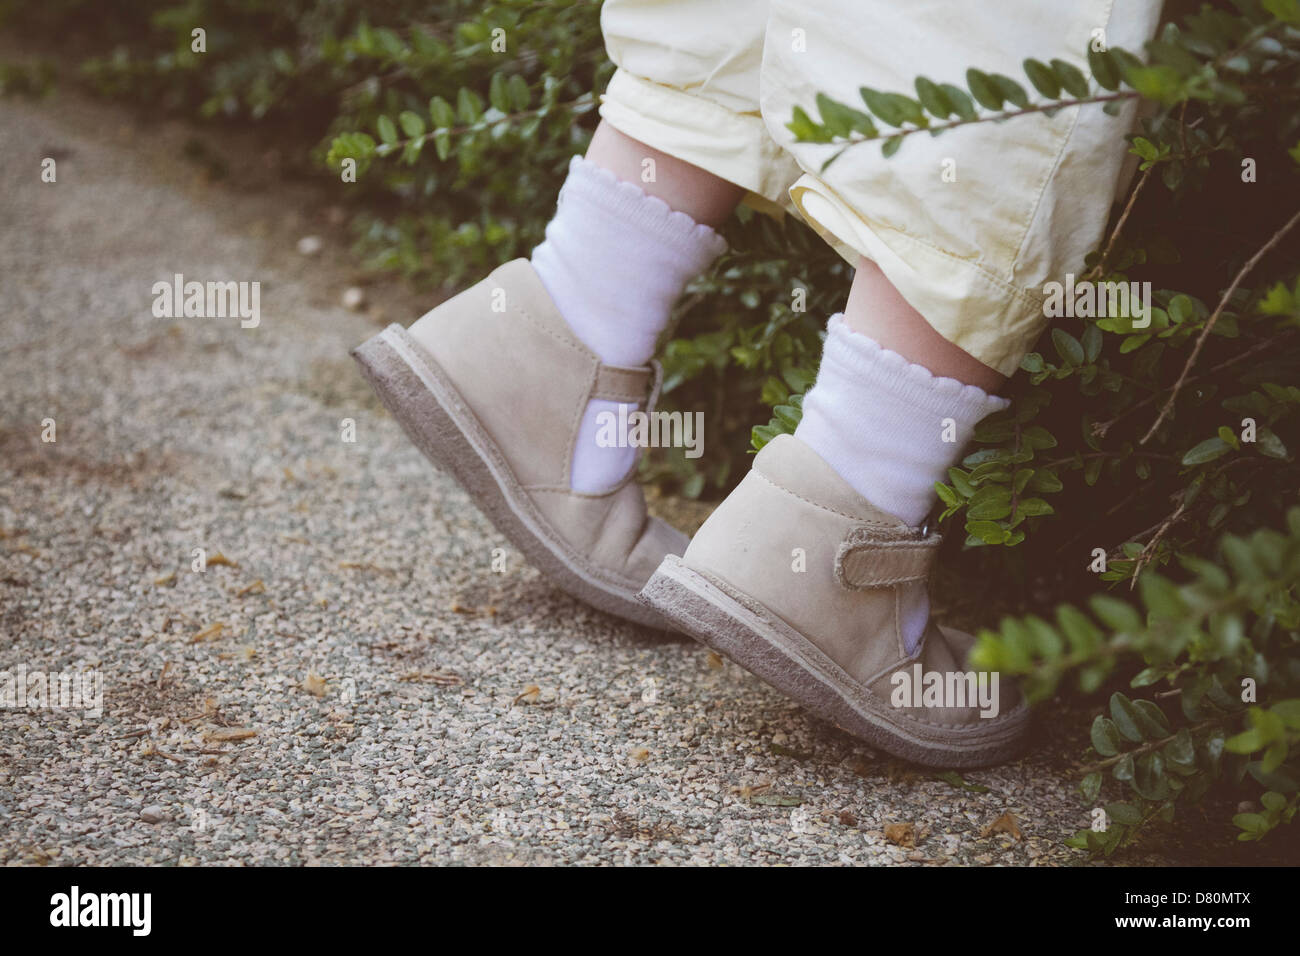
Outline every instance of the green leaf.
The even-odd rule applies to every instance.
[[[1077,366],[1083,364],[1085,356],[1083,347],[1078,340],[1060,328],[1053,328],[1052,333],[1052,341],[1060,357],[1069,364]]]
[[[1261,771],[1265,774],[1271,774],[1278,769],[1286,758],[1288,753],[1288,743],[1284,740],[1277,740],[1266,750],[1264,758],[1261,763]]]
[[[763,425],[761,426],[754,426],[751,430],[751,444],[755,451],[761,450],[764,446],[778,435],[783,433],[783,431],[770,425]]]
[[[511,109],[507,80],[504,74],[497,72],[491,78],[489,89],[489,102],[496,109],[503,113],[509,113]]]
[[[1289,699],[1277,703],[1270,710],[1283,722],[1285,726],[1293,730],[1300,730],[1300,699]]]
[[[923,127],[929,123],[919,103],[902,94],[881,92],[865,86],[860,88],[860,95],[870,111],[889,126],[901,127],[908,123]]]
[[[480,98],[469,89],[463,87],[458,91],[457,104],[457,113],[462,125],[471,125],[477,122],[482,116],[482,108]]]
[[[1155,572],[1147,570],[1140,579],[1139,586],[1144,604],[1153,615],[1166,618],[1174,618],[1186,612],[1187,608],[1179,593],[1177,586],[1170,580]]]
[[[1231,448],[1217,436],[1201,442],[1188,451],[1181,460],[1182,465],[1197,465],[1215,460],[1228,452]]]
[[[1098,618],[1110,628],[1120,633],[1132,633],[1142,630],[1142,618],[1132,606],[1125,602],[1105,594],[1099,594],[1092,597],[1089,602],[1091,608]]]
[[[1113,722],[1102,715],[1098,715],[1092,724],[1090,735],[1092,746],[1102,757],[1111,757],[1117,754],[1121,745],[1121,741],[1118,730]]]
[[[971,121],[976,119],[978,115],[970,97],[965,90],[951,84],[939,84],[939,88],[946,97],[953,110],[960,119],[966,121]]]
[[[1262,7],[1279,20],[1294,25],[1300,25],[1300,0],[1262,0]]]
[[[1040,493],[1054,493],[1059,492],[1064,488],[1063,484],[1057,475],[1050,470],[1042,469],[1037,469],[1027,486],[1028,491]]]
[[[966,532],[986,544],[1000,544],[1008,539],[1008,532],[995,522],[988,520],[980,520],[976,521],[968,521],[965,526]]]
[[[989,75],[979,70],[972,68],[967,70],[966,77],[968,87],[974,99],[982,106],[990,110],[999,110],[1003,102],[1003,97],[997,85]]]
[[[1171,321],[1176,324],[1180,324],[1191,321],[1197,318],[1198,312],[1196,301],[1186,294],[1178,294],[1171,298],[1168,305],[1167,313]]]
[[[1297,310],[1296,297],[1285,283],[1279,282],[1271,288],[1258,305],[1259,311],[1266,315],[1288,315]],[[1300,150],[1299,143],[1296,150]]]
[[[1195,748],[1193,739],[1189,730],[1184,727],[1178,731],[1165,747],[1164,752],[1167,759],[1174,764],[1190,766],[1195,764]]]
[[[1088,64],[1094,78],[1103,89],[1110,91],[1115,91],[1119,88],[1120,77],[1119,70],[1109,51],[1095,51],[1090,44],[1087,53]]]
[[[843,138],[853,132],[857,132],[868,138],[876,138],[879,133],[869,117],[864,113],[832,99],[821,93],[817,93],[816,101],[822,124],[832,137]]]
[[[1113,803],[1105,805],[1104,809],[1107,814],[1114,822],[1129,826],[1134,826],[1142,823],[1142,814],[1138,809],[1127,803]]]
[[[1058,441],[1045,427],[1034,425],[1023,430],[1021,434],[1022,442],[1029,447],[1038,450],[1049,449],[1057,446]]]
[[[404,133],[410,138],[416,138],[422,136],[425,131],[425,125],[422,117],[412,111],[408,110],[402,112],[399,116],[399,123]]]
[[[915,82],[915,87],[919,101],[924,108],[934,116],[940,119],[946,119],[956,111],[943,89],[932,81],[924,77],[916,77]]]
[[[791,405],[779,405],[773,408],[773,417],[792,432],[798,425],[801,418],[801,410]]]
[[[1050,65],[1065,91],[1075,98],[1086,98],[1089,94],[1089,88],[1087,80],[1083,73],[1077,67],[1061,59],[1051,59]]]
[[[1093,771],[1085,776],[1080,785],[1080,789],[1085,801],[1092,802],[1099,796],[1103,780],[1102,774],[1097,771]]]
[[[1148,738],[1168,736],[1171,730],[1168,720],[1161,709],[1152,700],[1140,699],[1133,702],[1133,708],[1139,727]]]
[[[1011,78],[1002,74],[995,73],[988,76],[996,87],[1001,98],[1022,109],[1029,107],[1029,99],[1027,93],[1021,85]]]
[[[414,165],[418,160],[423,148],[425,141],[423,138],[415,138],[407,142],[402,150],[401,161],[409,165]]]
[[[1054,508],[1041,498],[1030,497],[1022,499],[1017,502],[1015,512],[1018,516],[1029,517],[1036,517],[1054,514]]]
[[[1103,342],[1103,334],[1100,328],[1095,324],[1090,324],[1085,328],[1082,339],[1085,360],[1089,363],[1095,362],[1100,354]]]
[[[1111,717],[1120,733],[1131,742],[1139,743],[1145,740],[1145,735],[1139,724],[1133,703],[1125,696],[1117,692],[1111,695],[1109,706]]]
[[[1148,140],[1143,137],[1135,136],[1132,142],[1132,151],[1141,158],[1149,161],[1157,159],[1159,155],[1159,151],[1157,147]]]
[[[392,120],[387,115],[382,115],[377,118],[376,128],[381,141],[385,144],[391,145],[397,142],[398,138],[398,132]]]
[[[1164,799],[1169,793],[1169,785],[1165,775],[1163,756],[1158,752],[1149,752],[1136,759],[1134,777],[1132,783],[1134,789],[1143,797],[1150,800]]]
[[[1167,105],[1175,103],[1182,99],[1184,94],[1184,83],[1182,75],[1174,68],[1167,66],[1141,66],[1129,70],[1128,78],[1136,91],[1145,98]]]
[[[1050,100],[1055,100],[1060,95],[1061,83],[1052,68],[1033,58],[1024,60],[1023,68],[1027,76],[1037,91]]]
[[[436,154],[439,160],[445,161],[450,154],[451,148],[451,137],[449,133],[446,129],[440,129],[434,133],[433,138]]]
[[[520,75],[516,74],[511,76],[508,82],[508,90],[511,108],[513,112],[522,112],[529,108],[531,100],[531,92],[526,81]]]
[[[974,494],[975,489],[970,480],[969,474],[955,467],[949,469],[948,476],[954,487],[963,497],[969,498]]]
[[[436,128],[449,129],[456,125],[455,113],[450,104],[440,96],[434,96],[429,102],[429,111],[432,122]]]
[[[1254,727],[1227,739],[1224,743],[1224,748],[1232,753],[1241,754],[1250,754],[1263,748],[1266,742],[1262,733],[1258,727]]]
[[[832,142],[834,138],[830,130],[815,123],[801,107],[795,106],[792,113],[792,120],[785,125],[791,130],[798,142],[823,143]]]
[[[968,508],[967,515],[969,519],[994,521],[1009,516],[1011,512],[1011,493],[1009,489],[1000,487],[995,487],[992,493],[983,498],[978,504],[974,504]]]
[[[1126,782],[1134,780],[1135,770],[1134,759],[1132,753],[1127,753],[1112,767],[1112,776],[1117,780]]]
[[[1281,460],[1287,460],[1288,452],[1286,446],[1271,429],[1262,426],[1257,429],[1256,444],[1259,452],[1265,456]]]

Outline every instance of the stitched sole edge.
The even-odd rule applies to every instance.
[[[500,533],[523,552],[527,560],[562,590],[601,610],[649,627],[668,629],[670,624],[655,610],[637,600],[637,591],[600,580],[582,558],[554,533],[511,472],[502,454],[440,370],[400,324],[393,324],[351,351],[362,373],[417,448],[433,464],[456,479]]]
[[[882,750],[921,765],[943,768],[972,768],[1005,762],[1023,751],[1029,726],[1028,709],[1023,703],[993,725],[973,731],[947,732],[909,720],[864,690],[810,642],[778,617],[761,612],[724,590],[724,585],[686,566],[679,557],[668,555],[641,592],[641,599],[657,609],[678,628],[799,702],[814,714]]]

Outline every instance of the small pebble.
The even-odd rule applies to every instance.
[[[348,287],[343,293],[342,298],[342,304],[347,308],[354,311],[358,311],[363,308],[366,302],[365,290],[357,286]]]

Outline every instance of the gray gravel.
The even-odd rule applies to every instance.
[[[0,860],[12,864],[616,863],[1052,864],[1082,860],[1060,842],[1089,819],[1060,760],[1039,754],[1007,767],[967,774],[968,790],[870,751],[691,642],[620,623],[559,594],[521,561],[449,480],[432,471],[381,410],[354,370],[346,351],[388,320],[408,321],[429,305],[401,287],[369,286],[364,314],[339,304],[357,282],[332,198],[276,178],[274,157],[237,149],[224,182],[182,154],[192,132],[61,95],[44,105],[0,100],[0,287],[0,668],[102,671],[105,712],[97,719],[66,709],[0,709]],[[245,330],[233,319],[161,319],[151,316],[152,284],[178,273],[199,280],[261,281],[261,327]],[[886,839],[887,824],[914,824],[915,848]],[[982,832],[1006,812],[1014,815],[1021,835]],[[57,157],[57,184],[40,182],[40,159]],[[44,418],[57,421],[57,442],[40,441]],[[355,420],[356,443],[340,440],[342,419]],[[192,571],[193,548],[206,549],[207,570]],[[323,238],[313,255],[298,251],[303,236]],[[494,549],[504,549],[505,573],[492,572]]]

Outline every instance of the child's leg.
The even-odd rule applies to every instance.
[[[664,555],[682,553],[686,536],[647,514],[642,490],[630,479],[640,449],[604,440],[620,409],[647,408],[657,396],[659,369],[648,361],[682,287],[721,253],[724,244],[714,230],[747,190],[769,201],[781,198],[798,169],[770,139],[757,110],[765,0],[610,0],[602,9],[602,26],[610,56],[620,66],[602,99],[602,121],[585,159],[573,159],[555,216],[531,259],[509,263],[405,329],[390,327],[356,352],[366,375],[425,455],[452,475],[527,559],[563,588],[598,607],[634,620],[662,627],[662,618],[635,598]]]
[[[639,141],[621,132],[608,122],[601,121],[584,156],[587,160],[611,172],[620,180],[637,185],[644,192],[665,202],[671,209],[684,213],[699,223],[716,229],[724,223],[745,194],[745,189],[708,171]]]
[[[937,332],[921,314],[907,302],[875,263],[860,256],[844,310],[845,322],[854,332],[870,337],[883,347],[899,354],[911,362],[924,367],[937,376],[955,379],[991,393],[1001,389],[1007,377],[980,361]]]
[[[874,144],[856,147],[823,172],[820,166],[824,145],[789,144],[806,171],[792,191],[803,213],[859,267],[839,326],[832,322],[817,386],[805,398],[804,419],[796,433],[868,500],[911,525],[918,525],[936,500],[934,485],[960,457],[980,418],[1006,405],[993,396],[1043,326],[1042,282],[1078,265],[1100,234],[1123,157],[1127,119],[1107,117],[1095,106],[1073,116],[1031,117],[906,139],[898,154],[887,159]],[[906,9],[872,0],[861,13],[864,32],[918,36],[923,23],[932,49],[924,62],[942,63],[941,51],[949,51],[959,72],[969,65],[1015,75],[1024,56],[1080,60],[1094,29],[1103,30],[1108,42],[1137,47],[1149,34],[1160,5],[1154,0],[1120,0],[1110,12],[1083,6],[1063,13],[1026,2],[991,18],[979,8],[921,0]],[[851,30],[831,38],[811,76],[807,60],[776,50],[767,63],[775,76],[787,79],[796,70],[831,96],[851,95],[863,83],[882,90],[909,89],[920,62],[905,41],[864,62]],[[920,640],[928,610],[920,587],[905,595],[904,638],[910,649]],[[1002,62],[957,63],[961,55],[976,56],[984,36],[1003,38]],[[769,34],[780,35],[782,20],[799,21],[803,10],[778,1]],[[781,111],[793,108],[775,91],[764,104],[775,136]],[[927,16],[943,11],[947,27]]]
[[[575,335],[605,363],[616,366],[641,367],[652,359],[656,342],[687,282],[702,272],[726,247],[711,226],[723,222],[745,191],[699,168],[642,144],[602,122],[584,159],[574,159],[544,242],[534,250],[531,264]],[[588,404],[574,447],[570,484],[575,491],[599,493],[617,484],[635,464],[637,448],[600,443],[602,415],[619,415],[619,403],[596,398]]]
[[[1082,68],[1090,39],[1135,50],[1152,34],[1159,0],[1102,0],[1066,5],[1010,0],[996,7],[939,0],[826,0],[816,3],[772,0],[762,76],[762,112],[773,138],[790,151],[805,172],[790,192],[803,217],[859,269],[844,315],[832,317],[816,384],[804,398],[802,420],[793,436],[781,435],[761,450],[749,475],[700,529],[682,558],[667,557],[642,594],[673,622],[847,730],[910,760],[947,766],[979,765],[1009,757],[1024,739],[1025,711],[1012,686],[993,684],[988,702],[912,695],[937,674],[940,687],[959,688],[972,676],[967,657],[973,638],[929,622],[925,584],[940,538],[923,528],[937,481],[958,458],[980,418],[1006,404],[992,395],[1043,328],[1042,285],[1080,265],[1101,234],[1123,158],[1132,105],[1113,118],[1094,106],[964,127],[937,135],[909,135],[891,158],[874,143],[851,146],[830,166],[823,165],[843,144],[795,143],[787,125],[796,106],[812,111],[818,92],[861,109],[859,87],[910,93],[917,75],[961,86],[966,68],[1018,75],[1024,58],[1062,59]]]

